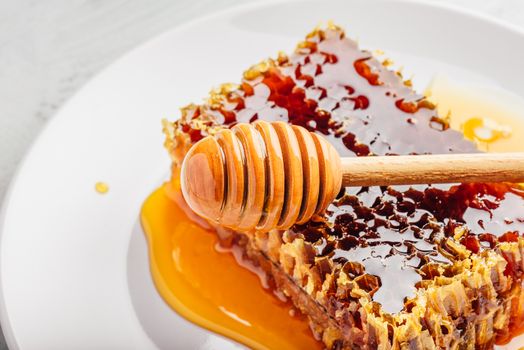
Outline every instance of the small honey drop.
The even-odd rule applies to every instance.
[[[100,194],[105,194],[109,191],[109,187],[106,183],[102,182],[97,182],[95,185],[95,190]]]

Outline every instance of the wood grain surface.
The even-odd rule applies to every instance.
[[[418,155],[412,156],[364,157],[342,158],[343,186],[400,185],[405,185],[427,183],[433,184],[440,183],[502,182],[511,182],[518,183],[524,181],[524,153],[479,153],[475,154]]]

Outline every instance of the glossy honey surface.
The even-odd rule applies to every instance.
[[[307,349],[322,348],[321,343],[315,340],[304,317],[295,315],[289,303],[282,301],[263,287],[256,273],[240,265],[231,252],[218,252],[216,235],[191,219],[178,203],[182,203],[175,175],[174,180],[158,189],[145,201],[142,212],[142,221],[150,246],[151,271],[158,290],[167,303],[176,311],[190,321],[253,348],[264,349]],[[440,113],[445,114],[448,109],[453,110],[452,126],[477,143],[481,149],[492,151],[524,151],[522,119],[517,110],[503,103],[507,100],[485,98],[483,90],[463,90],[446,81],[438,80],[430,88],[431,99],[438,102]],[[520,327],[515,324],[515,332],[520,332]],[[499,339],[504,343],[510,339]]]

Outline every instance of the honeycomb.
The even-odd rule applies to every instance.
[[[245,251],[245,256],[264,268],[276,289],[290,297],[298,309],[309,317],[314,333],[331,349],[353,348],[372,349],[492,349],[495,343],[505,343],[524,326],[524,294],[522,290],[522,274],[524,270],[524,190],[519,185],[505,183],[492,183],[344,188],[323,215],[286,231],[258,232],[249,236],[220,229],[222,236]],[[268,59],[246,70],[240,84],[225,84],[212,91],[205,103],[183,107],[180,120],[164,123],[166,145],[175,166],[179,165],[188,148],[203,137],[241,122],[281,120],[324,135],[343,156],[358,156],[478,152],[474,144],[449,127],[449,119],[438,115],[435,106],[423,96],[413,91],[410,80],[403,80],[401,73],[388,69],[389,60],[381,62],[369,52],[362,50],[338,26],[331,25],[309,33],[290,56],[280,53],[276,59]]]

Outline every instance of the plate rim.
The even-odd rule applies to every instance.
[[[19,186],[20,178],[28,162],[30,162],[36,149],[46,134],[66,115],[63,111],[90,85],[126,58],[144,50],[176,32],[201,23],[227,15],[264,7],[270,7],[278,4],[303,2],[304,0],[257,0],[253,2],[245,4],[240,3],[205,15],[199,16],[166,29],[121,54],[92,76],[67,99],[43,125],[26,149],[20,161],[17,165],[9,181],[3,198],[0,204],[0,247],[4,239],[6,222],[8,217],[10,204]],[[351,0],[355,2],[364,2],[368,3],[372,1],[378,4],[395,2],[423,8],[427,11],[433,9],[438,9],[468,17],[500,27],[506,31],[515,33],[524,40],[524,26],[520,26],[475,9],[471,9],[452,3],[443,3],[435,0]],[[4,296],[4,281],[3,270],[0,265],[0,326],[8,349],[20,349],[19,345],[13,331]],[[3,258],[2,250],[0,250],[0,264]],[[321,0],[305,0],[309,2],[321,2]]]

